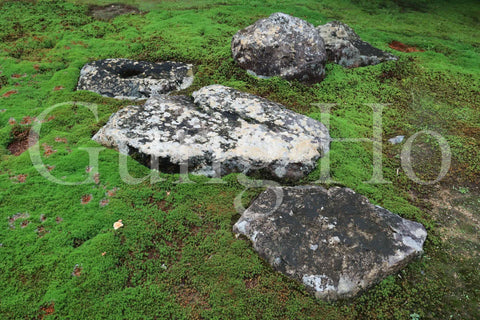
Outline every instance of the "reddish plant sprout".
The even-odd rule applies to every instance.
[[[3,97],[7,98],[14,94],[18,93],[18,91],[16,90],[11,90],[9,91],[8,91],[2,95]]]
[[[65,138],[60,137],[56,137],[55,140],[56,142],[67,143],[67,139]]]
[[[81,204],[83,205],[87,204],[91,201],[93,197],[92,194],[86,194],[88,195],[83,195],[81,199]]]
[[[109,201],[109,199],[105,198],[103,199],[99,202],[100,207],[104,207],[108,205]]]

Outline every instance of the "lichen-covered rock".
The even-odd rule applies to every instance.
[[[242,215],[233,228],[235,233],[246,235],[253,243],[254,249],[278,271],[305,284],[306,288],[318,298],[329,300],[352,297],[391,274],[397,272],[422,251],[422,247],[427,235],[425,228],[419,223],[407,220],[380,207],[370,204],[366,198],[346,188],[332,188],[328,190],[318,186],[300,186],[298,187],[276,187],[268,189],[260,195]]]
[[[231,44],[232,55],[238,65],[256,76],[263,77],[279,76],[288,79],[296,79],[307,82],[321,81],[324,77],[324,68],[326,60],[326,54],[323,42],[313,25],[301,19],[282,13],[274,13],[267,18],[259,20],[253,24],[237,32],[233,37]]]
[[[145,99],[155,94],[164,94],[171,91],[184,89],[190,86],[193,82],[193,76],[192,65],[183,63],[173,62],[166,62],[156,63],[123,59],[106,59],[92,62],[85,65],[81,71],[77,89],[92,91],[108,97],[112,97],[120,99]]]
[[[375,65],[382,62],[390,60],[397,60],[398,58],[391,54],[374,47],[368,43],[361,40],[354,30],[344,23],[337,21],[333,21],[324,25],[318,26],[316,29],[323,39],[327,54],[328,60],[348,68],[358,67],[371,65]]]
[[[289,110],[278,104],[257,96],[219,85],[210,85],[193,93],[194,100],[185,96],[154,96],[141,106],[129,106],[112,115],[107,124],[92,138],[105,146],[118,148],[121,153],[139,155],[138,159],[148,166],[152,156],[158,159],[161,171],[178,171],[180,163],[188,163],[190,173],[212,176],[220,176],[233,172],[243,172],[247,174],[261,173],[265,179],[294,180],[304,177],[315,167],[317,161],[329,148],[330,137],[326,128],[322,123]]]

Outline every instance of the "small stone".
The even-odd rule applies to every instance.
[[[406,136],[401,135],[399,136],[397,136],[393,138],[390,138],[388,141],[392,144],[398,144],[402,143],[405,137]]]

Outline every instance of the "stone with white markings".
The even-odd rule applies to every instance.
[[[193,83],[193,74],[192,65],[178,62],[167,62],[155,63],[143,61],[137,61],[125,59],[106,59],[92,62],[87,64],[81,69],[80,76],[77,87],[78,90],[86,90],[95,92],[104,96],[122,99],[129,99],[133,100],[142,99],[146,99],[155,94],[165,94],[172,91],[186,89]]]
[[[425,228],[419,223],[404,219],[383,208],[370,204],[368,199],[346,188],[332,188],[328,190],[318,186],[301,186],[297,187],[271,187],[261,194],[242,215],[233,228],[235,233],[245,235],[252,241],[254,249],[277,270],[289,277],[301,282],[318,298],[326,300],[334,300],[353,297],[393,273],[397,272],[415,257],[421,254],[423,245],[427,235]]]
[[[261,77],[279,76],[288,79],[296,79],[307,82],[314,82],[321,81],[325,75],[324,67],[326,60],[326,54],[323,41],[313,25],[301,19],[282,13],[274,13],[267,18],[259,20],[253,24],[237,32],[232,38],[231,47],[233,57],[239,66],[247,70],[252,74]]]
[[[358,67],[378,64],[385,61],[398,59],[397,57],[391,54],[374,47],[368,43],[361,40],[351,27],[339,21],[333,21],[324,25],[318,26],[316,29],[324,41],[327,54],[328,60],[348,68]]]
[[[179,166],[184,163],[188,164],[189,173],[211,176],[222,176],[232,172],[243,172],[247,174],[260,174],[264,179],[287,180],[292,181],[302,178],[315,168],[317,160],[328,151],[330,138],[326,127],[321,123],[306,116],[295,113],[279,104],[257,96],[220,85],[210,85],[193,93],[193,99],[185,96],[153,96],[142,106],[129,106],[112,115],[108,123],[92,138],[103,145],[117,148],[121,153],[132,155],[148,166],[152,158],[158,159],[159,169],[166,172],[179,172]]]

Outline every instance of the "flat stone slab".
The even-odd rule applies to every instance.
[[[278,12],[271,15],[267,18],[258,20],[253,24],[237,32],[232,38],[231,47],[233,57],[240,67],[244,68],[250,73],[261,78],[279,76],[289,80],[296,79],[306,82],[317,82],[323,80],[325,73],[326,51],[322,40],[313,25],[299,18]]]
[[[94,92],[104,96],[120,99],[129,99],[133,100],[142,99],[146,99],[155,94],[165,94],[172,91],[186,89],[192,84],[194,79],[192,65],[178,62],[167,62],[155,63],[143,61],[137,61],[126,59],[106,59],[92,62],[85,65],[81,70],[77,90],[86,90]]]
[[[273,268],[291,278],[302,282],[308,290],[318,298],[326,300],[334,300],[353,297],[393,273],[397,272],[416,256],[420,255],[427,235],[425,228],[419,223],[404,219],[383,208],[370,204],[368,199],[347,188],[332,188],[328,190],[318,186],[301,186],[297,187],[271,187],[261,194],[242,215],[233,228],[235,233],[247,236],[252,242],[254,248]]]
[[[353,29],[346,24],[339,21],[333,21],[324,25],[318,26],[316,29],[324,41],[327,54],[328,60],[334,62],[347,68],[359,67],[378,64],[385,61],[394,60],[399,58],[387,52],[381,50],[364,41],[355,33]]]
[[[326,128],[323,124],[306,116],[298,114],[279,104],[257,96],[220,85],[210,85],[193,93],[193,98],[185,96],[154,96],[140,106],[129,106],[112,115],[107,124],[92,138],[103,145],[116,148],[123,154],[135,155],[144,164],[149,165],[152,158],[157,159],[160,171],[177,173],[182,162],[188,164],[189,172],[214,177],[222,176],[234,172],[243,172],[247,174],[261,174],[263,179],[288,180],[296,180],[302,178],[315,168],[317,160],[329,150],[330,137]]]

